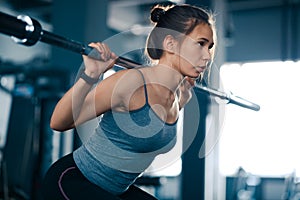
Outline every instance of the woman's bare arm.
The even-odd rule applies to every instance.
[[[84,80],[80,78],[66,93],[60,100],[57,104],[52,115],[50,123],[50,127],[55,130],[64,131],[72,128],[75,126],[75,122],[80,116],[82,112],[82,108],[89,110],[90,102],[94,95],[95,90],[91,90],[92,86]],[[112,53],[106,45],[102,43],[92,43],[89,45],[99,51],[103,61],[95,60],[88,57],[83,55],[83,57],[85,68],[84,73],[85,71],[86,75],[92,78],[99,78],[100,75],[105,72],[112,67],[116,56],[114,53]],[[82,119],[81,123],[84,121]]]

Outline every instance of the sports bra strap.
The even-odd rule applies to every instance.
[[[148,97],[146,83],[143,73],[138,69],[135,69],[141,74],[144,84],[144,89],[146,101],[147,105],[148,103]]]

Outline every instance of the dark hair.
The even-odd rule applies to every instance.
[[[159,59],[162,55],[163,51],[162,44],[164,39],[167,35],[171,35],[175,38],[181,34],[185,34],[186,35],[192,32],[196,26],[202,23],[208,24],[214,27],[213,23],[212,16],[209,12],[201,8],[189,5],[184,4],[182,5],[175,5],[166,7],[158,5],[152,8],[151,13],[151,20],[155,25],[155,26],[149,35],[147,39],[146,52],[150,58],[155,60]]]

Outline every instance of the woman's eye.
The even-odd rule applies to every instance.
[[[197,43],[201,46],[204,46],[205,44],[205,42],[201,42],[203,41]]]
[[[214,45],[214,43],[209,44],[205,41],[201,41],[197,43],[199,44],[199,46],[203,47],[207,45],[209,45],[208,48],[208,49],[212,49]]]

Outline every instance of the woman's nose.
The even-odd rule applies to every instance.
[[[211,59],[211,53],[209,49],[205,49],[202,56],[202,59],[206,61],[207,62],[209,62]]]

